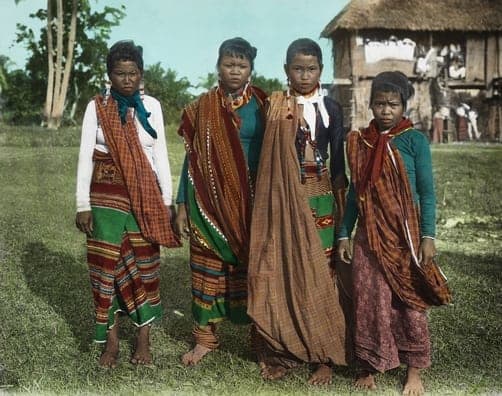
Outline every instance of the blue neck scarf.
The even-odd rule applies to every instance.
[[[117,101],[119,114],[121,119],[122,124],[126,124],[126,119],[128,108],[134,108],[139,121],[145,130],[155,139],[157,139],[157,133],[150,124],[147,119],[152,113],[146,111],[138,90],[132,96],[126,96],[122,95],[116,91],[112,88],[110,92],[112,97]]]

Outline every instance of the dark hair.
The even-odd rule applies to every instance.
[[[141,46],[136,46],[133,40],[121,40],[112,45],[112,46],[109,50],[106,61],[108,76],[112,71],[116,62],[121,61],[130,61],[135,62],[140,71],[143,72],[143,62],[142,53],[143,51]]]
[[[370,98],[370,106],[373,101],[376,92],[392,92],[399,93],[404,109],[406,109],[406,105],[409,98],[412,97],[415,91],[411,83],[404,73],[397,71],[386,71],[376,75],[372,82]]]
[[[217,63],[217,66],[219,66],[222,58],[225,56],[232,56],[236,57],[245,58],[250,62],[251,70],[253,70],[254,66],[254,60],[258,51],[255,47],[251,46],[249,42],[244,39],[239,37],[236,37],[231,39],[226,40],[220,45]]]
[[[318,60],[319,66],[323,66],[322,56],[322,52],[320,46],[314,41],[308,38],[301,38],[292,42],[289,46],[287,50],[286,59],[286,66],[292,63],[294,57],[298,54],[309,55],[315,56]]]

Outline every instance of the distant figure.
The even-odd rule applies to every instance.
[[[457,56],[453,56],[452,60],[448,69],[449,77],[452,79],[465,79],[466,75],[466,69],[464,65],[460,62],[460,58]]]
[[[467,116],[469,121],[468,128],[469,139],[472,140],[479,140],[481,136],[481,134],[478,129],[477,123],[478,113],[473,108],[466,105],[467,107]]]
[[[438,109],[433,115],[433,120],[432,125],[433,123],[432,140],[431,138],[432,143],[442,143],[443,138],[444,124],[444,118],[442,113]]]
[[[457,141],[467,141],[469,138],[468,124],[469,124],[466,106],[462,103],[456,108],[456,118],[455,123],[457,135]]]
[[[489,140],[494,141],[498,138],[498,141],[502,142],[502,78],[494,78],[489,85],[489,89],[487,93],[488,114],[487,131],[487,136]]]

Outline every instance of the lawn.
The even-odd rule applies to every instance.
[[[12,128],[0,126],[0,316],[0,391],[40,394],[196,394],[219,395],[242,394],[272,395],[357,394],[351,386],[352,370],[336,369],[333,386],[317,388],[306,385],[309,370],[305,367],[294,371],[284,380],[272,384],[261,380],[247,343],[248,328],[222,325],[221,350],[211,354],[197,368],[184,368],[178,358],[191,345],[190,284],[187,247],[162,251],[161,291],[164,305],[164,319],[153,331],[152,341],[155,363],[153,368],[135,367],[127,363],[133,342],[131,325],[123,328],[119,368],[112,371],[101,370],[96,364],[101,349],[92,343],[93,311],[91,292],[85,260],[85,239],[74,227],[74,193],[79,131],[71,128],[53,133],[35,128]],[[502,194],[502,145],[459,145],[451,144],[433,148],[438,207],[438,246],[441,252],[440,261],[454,291],[455,299],[452,306],[431,310],[430,316],[433,350],[433,366],[423,374],[429,394],[494,394],[502,392]],[[380,391],[376,394],[399,394],[404,368],[377,377]],[[168,141],[175,186],[183,156],[183,146],[170,127]]]

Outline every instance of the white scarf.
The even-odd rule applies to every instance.
[[[317,105],[324,127],[328,128],[329,124],[329,116],[323,99],[324,95],[322,94],[320,89],[317,89],[311,97],[307,98],[303,96],[296,96],[297,103],[303,105],[303,117],[309,127],[311,135],[311,139],[315,142],[316,128],[316,121],[317,117],[316,110],[314,104],[318,104]]]

